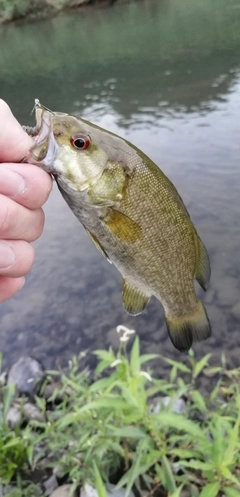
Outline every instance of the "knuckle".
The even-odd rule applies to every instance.
[[[47,200],[51,191],[52,187],[52,180],[49,174],[34,165],[27,166],[32,168],[29,172],[23,169],[24,174],[27,179],[27,188],[22,199],[23,202],[25,196],[25,202],[29,205],[31,209],[37,209],[41,207]]]
[[[30,216],[29,221],[27,224],[27,228],[22,232],[21,232],[17,238],[20,239],[30,242],[34,241],[40,237],[42,233],[43,230],[45,217],[42,208],[40,208],[30,212]]]
[[[1,206],[0,211],[0,239],[24,240],[28,242],[31,242],[39,238],[43,230],[45,217],[42,208],[38,208],[33,210],[29,209],[2,195],[0,195],[0,202]]]
[[[35,235],[37,239],[42,233],[44,226],[45,218],[44,213],[42,209],[43,208],[39,208],[36,212],[36,216],[35,231]]]
[[[31,269],[33,265],[35,256],[35,252],[33,248],[29,243],[25,242],[21,242],[19,262],[18,265],[18,276],[25,276]]]
[[[13,207],[8,204],[8,202],[3,202],[1,207],[0,214],[0,235],[3,237],[13,230],[17,222],[17,218],[18,218],[16,211]]]

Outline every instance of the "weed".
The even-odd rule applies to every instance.
[[[46,402],[41,396],[36,399],[38,407],[47,414],[47,421],[43,423],[32,421],[24,428],[13,431],[6,427],[6,415],[11,403],[12,392],[6,387],[0,424],[0,475],[3,481],[9,481],[28,467],[29,475],[43,457],[48,457],[48,467],[60,466],[62,473],[68,475],[74,486],[86,483],[96,486],[100,497],[105,496],[107,482],[118,475],[117,488],[124,487],[126,497],[132,489],[136,492],[148,491],[150,497],[159,490],[172,497],[180,497],[183,489],[194,497],[237,497],[240,493],[240,394],[239,390],[240,368],[230,371],[226,370],[225,361],[217,368],[209,367],[210,354],[196,362],[192,350],[188,356],[188,365],[159,356],[159,360],[166,361],[171,367],[168,380],[154,378],[148,364],[156,355],[141,355],[137,337],[128,355],[126,344],[130,331],[124,328],[117,354],[112,349],[95,351],[98,361],[93,380],[87,370],[80,371],[81,357],[72,359],[68,374],[61,373],[62,389],[53,393],[51,400],[52,404],[57,396],[63,399],[53,410],[47,410]],[[209,395],[203,395],[196,386],[196,378],[203,373],[209,376],[219,375]],[[166,405],[159,403],[157,410],[151,409],[151,403],[154,396],[161,397],[170,396],[170,402]],[[185,414],[174,413],[174,405],[179,398],[185,398]]]

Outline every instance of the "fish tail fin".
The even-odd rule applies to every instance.
[[[182,352],[187,351],[191,348],[193,342],[205,340],[211,336],[211,326],[205,309],[201,301],[197,299],[196,307],[194,311],[190,314],[182,316],[173,317],[170,315],[166,315],[166,321],[170,338],[173,344],[176,348]]]

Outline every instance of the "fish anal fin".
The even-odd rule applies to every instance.
[[[132,315],[136,315],[141,313],[143,311],[147,304],[150,297],[127,281],[126,279],[123,279],[123,288],[122,292],[123,304],[127,312]]]
[[[195,277],[198,282],[202,288],[206,291],[207,288],[210,280],[211,273],[210,262],[208,254],[206,249],[199,237],[198,240],[198,250],[197,248],[198,255],[198,259],[195,273]]]
[[[211,336],[211,326],[205,309],[201,301],[198,300],[196,304],[196,308],[194,312],[188,315],[177,317],[171,317],[171,315],[166,315],[166,321],[170,338],[173,344],[176,348],[182,352],[188,351],[191,347],[194,341],[201,341],[206,339]]]
[[[108,256],[108,255],[105,250],[101,245],[97,238],[89,230],[85,228],[88,234],[98,250],[102,253],[102,255],[106,257],[110,264],[112,263]]]
[[[132,243],[140,239],[141,239],[142,233],[141,227],[134,221],[124,214],[119,211],[112,208],[110,215],[107,215],[104,221],[110,231],[118,238],[123,241],[127,242]]]

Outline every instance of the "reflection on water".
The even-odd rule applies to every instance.
[[[199,2],[171,0],[139,0],[128,4],[116,4],[110,9],[88,10],[37,24],[4,27],[0,31],[0,96],[9,102],[20,121],[26,124],[32,123],[29,113],[35,97],[54,110],[66,111],[85,117],[125,137],[145,151],[164,171],[177,187],[185,202],[200,234],[209,251],[212,264],[212,278],[210,287],[206,295],[199,294],[206,304],[213,328],[213,336],[207,342],[195,345],[198,355],[210,351],[220,354],[224,349],[233,363],[239,363],[240,341],[239,327],[240,313],[240,268],[239,253],[240,237],[239,208],[240,104],[240,12],[236,0],[203,0]],[[20,294],[0,307],[1,322],[0,347],[9,362],[22,353],[31,353],[43,360],[50,367],[58,358],[63,362],[72,354],[88,347],[97,348],[117,343],[116,326],[120,323],[137,328],[144,350],[164,352],[178,358],[167,336],[161,305],[153,298],[143,314],[135,318],[126,315],[121,303],[121,275],[102,258],[55,188],[45,207],[46,227],[43,236],[35,243],[36,262]]]

